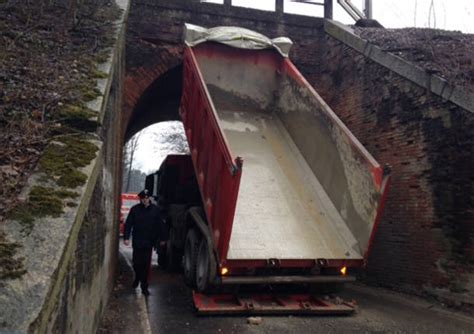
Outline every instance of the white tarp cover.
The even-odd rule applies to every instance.
[[[251,30],[239,27],[225,26],[210,28],[206,28],[191,24],[186,23],[184,31],[184,41],[189,46],[194,46],[207,41],[212,41],[222,43],[233,47],[245,49],[262,49],[275,48],[282,56],[287,57],[293,43],[288,37],[280,37],[271,39],[261,34]]]

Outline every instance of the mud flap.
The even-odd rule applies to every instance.
[[[193,291],[193,299],[198,315],[228,314],[302,314],[325,315],[349,315],[354,313],[356,308],[355,304],[351,302],[346,302],[339,298],[331,299],[327,299],[306,295],[291,294],[287,295],[273,295],[269,294],[255,295],[239,296],[231,294],[203,294]]]

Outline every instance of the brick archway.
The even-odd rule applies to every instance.
[[[179,120],[178,110],[182,87],[182,65],[180,64],[165,71],[152,81],[147,87],[143,89],[144,83],[148,83],[152,77],[152,73],[160,73],[159,68],[157,72],[149,71],[147,76],[143,76],[141,81],[138,81],[140,85],[130,84],[127,87],[135,93],[140,92],[139,88],[142,88],[141,95],[132,99],[126,100],[126,105],[129,104],[129,113],[124,114],[127,118],[125,126],[124,138],[126,142],[129,139],[135,134],[146,127],[155,123],[173,120]],[[141,78],[138,76],[133,79]],[[135,101],[134,105],[131,104]]]

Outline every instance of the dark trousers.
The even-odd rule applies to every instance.
[[[150,266],[151,262],[152,248],[133,248],[133,268],[135,272],[135,280],[139,281],[142,289],[148,289],[148,278]]]

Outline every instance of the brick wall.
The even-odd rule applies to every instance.
[[[323,19],[289,15],[280,17],[271,12],[251,10],[246,8],[234,7],[227,8],[216,4],[197,3],[187,0],[176,0],[172,2],[164,0],[139,0],[132,2],[129,19],[129,28],[127,32],[126,55],[126,74],[124,96],[124,129],[127,139],[135,132],[155,122],[179,119],[177,111],[165,113],[162,109],[167,103],[178,104],[181,94],[160,95],[160,89],[153,89],[162,74],[167,73],[182,63],[182,56],[184,48],[182,41],[184,23],[190,23],[208,27],[223,25],[231,25],[244,27],[258,31],[270,37],[287,36],[294,38],[295,48],[292,54],[296,56],[301,52],[309,57],[318,51],[312,47],[301,51],[302,46],[311,46],[314,36],[322,34]],[[155,96],[155,102],[149,101],[144,108],[136,108],[137,105],[142,105],[142,97],[150,94]],[[137,114],[151,114],[156,118],[146,122]],[[181,81],[181,73],[176,70],[176,74]]]
[[[474,230],[472,181],[474,177],[474,114],[442,99],[370,60],[331,37],[327,36],[318,40],[319,48],[324,51],[314,58],[314,63],[308,74],[310,82],[357,137],[378,161],[390,164],[393,169],[392,185],[387,202],[384,217],[380,225],[369,261],[368,277],[371,281],[401,289],[417,290],[421,287],[448,287],[453,291],[459,292],[465,284],[466,275],[473,260],[473,236]]]

